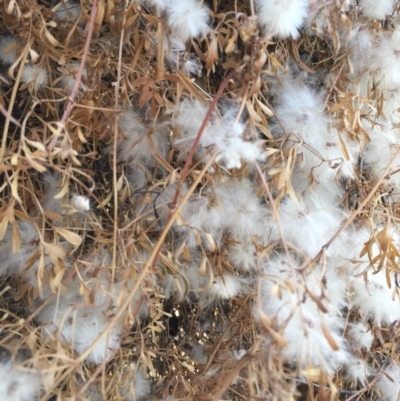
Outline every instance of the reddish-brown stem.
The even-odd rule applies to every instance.
[[[171,204],[171,210],[173,210],[176,206],[181,188],[184,180],[192,163],[193,158],[196,150],[206,126],[210,119],[213,111],[224,90],[234,75],[236,71],[232,69],[221,84],[208,110],[200,128],[194,141],[184,166],[182,170],[180,179],[178,185],[178,187],[173,200]]]
[[[196,150],[206,126],[210,119],[213,111],[224,90],[235,73],[235,70],[232,70],[227,76],[221,84],[208,110],[200,128],[190,150],[184,166],[182,170],[180,178],[177,189],[170,207],[170,211],[168,217],[168,221],[170,217],[177,204],[179,195],[183,184],[184,179],[188,173],[190,167]]]
[[[69,96],[67,105],[64,112],[60,122],[60,130],[64,127],[68,117],[74,105],[74,100],[77,94],[84,70],[86,64],[86,60],[88,55],[93,32],[94,26],[97,10],[97,0],[93,0],[90,22],[89,21],[87,36],[81,62],[75,81],[75,83],[70,96]],[[49,153],[53,150],[57,140],[56,134],[48,146]]]
[[[236,72],[233,68],[228,74],[219,87],[217,92],[207,112],[200,128],[192,145],[187,158],[184,166],[182,170],[180,178],[173,200],[172,200],[167,218],[167,225],[170,220],[177,205],[180,193],[184,180],[188,173],[190,167],[192,163],[195,152],[200,141],[202,135],[211,117],[213,111],[224,90],[227,86],[230,80],[232,79]],[[161,248],[161,244],[158,245],[157,253],[153,260],[152,264],[153,268],[157,262]]]

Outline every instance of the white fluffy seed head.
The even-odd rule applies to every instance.
[[[78,62],[72,62],[65,67],[63,67],[63,74],[59,82],[59,85],[66,94],[70,95],[72,91],[76,81],[76,77],[78,73],[80,66]],[[86,91],[86,87],[82,80],[80,81],[77,98],[81,98]],[[87,70],[85,66],[82,74],[82,78],[87,78]]]
[[[93,346],[94,346],[88,355],[85,360],[90,363],[96,364],[100,364],[108,360],[119,347],[122,334],[122,329],[118,324],[114,324],[108,332],[108,333],[101,338],[100,337],[106,329],[109,321],[102,315],[102,310],[91,314],[90,310],[87,316],[83,317],[76,322],[74,341],[75,348],[79,356]]]
[[[364,24],[355,24],[349,34],[344,40],[351,51],[350,52],[353,71],[352,77],[357,81],[359,76],[365,69],[370,68],[371,60],[373,59],[376,48],[376,39],[369,29],[366,28]],[[364,74],[363,78],[365,81],[364,86],[369,82],[369,74]],[[362,93],[368,94],[364,90]]]
[[[370,62],[368,66],[369,70],[373,77],[376,86],[380,91],[391,89],[400,86],[400,72],[398,68],[400,57],[400,31],[398,30],[391,32],[385,32],[381,33],[371,54]]]
[[[256,269],[257,265],[257,252],[255,247],[253,243],[249,242],[244,242],[228,246],[228,257],[231,264],[237,269],[243,272],[251,271]]]
[[[181,218],[174,226],[174,230],[179,233],[186,246],[190,249],[195,249],[201,242],[206,249],[211,249],[219,245],[221,240],[225,215],[223,208],[218,205],[211,205],[211,196],[206,193],[193,195],[185,205],[182,211]]]
[[[1,37],[0,40],[0,60],[3,64],[7,66],[11,65],[16,61],[17,57],[17,51],[18,43],[16,39],[10,35],[6,35],[8,36]]]
[[[28,84],[32,84],[33,88],[37,90],[43,86],[48,85],[49,81],[49,78],[47,69],[38,64],[27,64],[24,68],[22,73],[21,82]]]
[[[370,266],[370,260],[368,255],[360,256],[362,250],[367,242],[371,239],[371,235],[366,229],[355,231],[349,235],[352,241],[347,252],[349,259],[354,261],[352,265],[351,292],[351,300],[350,305],[353,310],[358,311],[362,319],[365,321],[371,320],[374,325],[378,327],[386,326],[391,324],[398,320],[400,315],[400,303],[396,293],[395,280],[395,276],[393,272],[389,272],[388,276],[391,282],[391,289],[388,285],[386,271],[386,264],[384,262],[380,271],[374,270],[374,265]],[[371,260],[379,257],[383,252],[375,242],[369,248],[370,256]],[[394,246],[398,246],[398,234],[393,230],[389,231],[388,239]]]
[[[138,163],[150,168],[154,166],[155,162],[155,155],[157,154],[165,158],[168,152],[169,146],[169,133],[168,126],[161,124],[156,124],[152,121],[140,116],[137,112],[130,110],[121,115],[118,121],[123,137],[118,140],[117,147],[117,157],[119,161]],[[108,147],[108,151],[112,152],[112,147]]]
[[[267,210],[265,206],[261,204],[260,200],[257,196],[257,188],[252,181],[248,179],[236,180],[233,179],[227,182],[220,182],[215,189],[216,195],[220,202],[223,210],[225,212],[224,219],[225,231],[228,232],[233,240],[239,242],[245,242],[251,240],[252,235],[261,235],[264,228],[264,221]]]
[[[332,193],[337,185],[336,181],[339,176],[346,178],[354,177],[354,168],[355,160],[359,150],[358,144],[351,142],[345,133],[340,133],[334,126],[330,116],[325,113],[324,108],[326,93],[312,89],[300,78],[294,78],[289,73],[281,77],[282,85],[272,90],[276,97],[275,113],[280,122],[275,121],[271,124],[270,131],[275,137],[290,137],[286,142],[287,147],[295,146],[297,155],[296,172],[304,177],[294,177],[293,181],[294,189],[302,193],[310,184],[317,185],[322,185],[325,192],[331,188]],[[312,175],[313,181],[309,180]]]
[[[139,2],[149,7],[153,7],[158,11],[164,11],[171,2],[171,0],[139,0]]]
[[[211,285],[209,290],[212,296],[214,296],[220,299],[225,300],[232,298],[238,295],[242,292],[244,281],[239,276],[224,274],[226,275],[215,277]]]
[[[214,277],[211,283],[209,277],[207,283],[200,288],[199,289],[199,302],[202,307],[206,306],[219,301],[228,300],[233,298],[244,294],[248,291],[249,285],[249,279],[231,274],[226,273],[219,276]]]
[[[268,36],[275,36],[281,39],[291,37],[294,39],[298,38],[300,29],[307,15],[310,1],[308,0],[255,0],[256,7],[260,25],[264,27],[265,31]]]
[[[323,107],[326,96],[325,92],[312,89],[300,78],[294,78],[287,73],[281,77],[282,85],[272,90],[276,98],[275,112],[279,121],[273,121],[270,127],[271,132],[276,138],[288,137],[284,145],[288,148],[295,146],[297,157],[297,161],[292,181],[295,191],[302,192],[309,187],[314,190],[316,186],[322,186],[321,192],[337,192],[337,177],[350,178],[354,177],[354,164],[359,151],[359,145],[355,142],[350,141],[346,133],[341,133],[334,128],[332,119],[325,112]]]
[[[254,311],[256,319],[262,320],[261,310],[267,317],[273,321],[280,330],[287,343],[282,350],[282,354],[286,360],[299,366],[319,367],[329,373],[333,373],[337,369],[347,360],[348,354],[345,341],[342,336],[344,322],[338,310],[326,297],[322,297],[325,291],[320,274],[315,270],[308,273],[300,271],[298,263],[292,254],[290,259],[285,255],[278,254],[263,264],[264,275],[261,284],[261,303]],[[324,304],[324,314],[319,308]],[[306,288],[312,292],[313,296],[306,292]],[[329,338],[325,335],[329,331]],[[320,304],[315,301],[319,299]]]
[[[81,212],[89,211],[90,209],[90,203],[89,198],[85,197],[86,196],[76,195],[77,194],[73,195],[71,202],[76,209]]]
[[[375,384],[374,388],[381,394],[381,398],[378,400],[385,401],[398,401],[400,394],[400,365],[396,364],[391,364],[384,370],[382,374],[378,380]]]
[[[348,333],[353,348],[357,350],[368,351],[370,350],[374,339],[374,337],[370,328],[366,323],[362,322],[357,322],[359,323],[351,324]]]
[[[289,198],[285,198],[279,206],[279,216],[280,222],[283,232],[284,239],[297,250],[308,257],[315,257],[322,248],[332,237],[340,227],[341,222],[343,218],[342,213],[339,209],[335,209],[332,205],[323,205],[318,197],[314,196],[308,198],[300,199],[296,202]],[[278,225],[274,218],[272,211],[270,211],[269,218],[265,225],[266,229],[265,234],[268,242],[273,241],[280,241],[280,234]],[[326,252],[328,256],[332,256],[337,248],[335,243]]]
[[[185,42],[191,39],[207,34],[209,30],[209,15],[206,7],[196,0],[174,0],[169,2],[166,8],[167,18],[167,23],[173,34],[177,36],[181,41]]]
[[[120,393],[123,397],[123,401],[136,401],[143,400],[145,396],[149,396],[151,385],[150,380],[145,379],[143,373],[133,364],[132,364],[123,370],[121,379],[120,388]]]
[[[368,378],[375,372],[366,360],[360,358],[354,357],[349,360],[347,364],[346,362],[344,376],[345,380],[351,384],[351,385],[355,386],[360,383],[363,387],[368,382]]]
[[[393,285],[395,281],[394,275],[390,274],[392,284],[392,288],[390,289],[387,282],[386,277],[385,267],[375,274],[372,269],[367,273],[366,278],[363,276],[355,276],[353,279],[353,298],[351,305],[354,309],[359,311],[361,318],[366,321],[371,319],[376,327],[380,327],[390,325],[399,319],[400,313],[400,302],[395,296]],[[363,267],[355,272],[362,273]]]
[[[273,134],[278,137],[282,137],[286,134],[298,133],[307,144],[318,150],[323,142],[329,137],[329,126],[331,123],[331,119],[324,111],[324,105],[326,94],[324,91],[317,91],[308,87],[302,79],[295,78],[290,74],[286,74],[279,77],[283,85],[275,85],[272,92],[276,95],[275,105],[275,113],[279,119],[279,123],[274,123],[271,128]],[[281,131],[283,127],[285,132]]]
[[[373,19],[384,19],[388,15],[393,13],[394,9],[395,0],[378,0],[380,1],[372,0],[359,0],[359,2],[362,14],[368,18]]]
[[[13,365],[12,361],[0,361],[0,399],[3,401],[36,401],[40,395],[41,383],[40,377],[36,372],[23,369]]]
[[[198,153],[202,154],[206,148],[214,147],[219,153],[217,156],[216,161],[222,162],[228,169],[236,168],[240,168],[243,161],[250,163],[255,161],[264,159],[262,152],[260,140],[251,140],[247,136],[246,127],[243,123],[236,121],[237,110],[233,108],[227,108],[222,116],[216,113],[212,115],[202,135]],[[188,152],[202,124],[207,112],[207,107],[199,101],[186,100],[180,104],[178,112],[175,122],[176,126],[181,130],[182,136],[176,140],[176,144],[181,150],[182,155]]]
[[[371,177],[375,180],[381,176],[396,153],[400,145],[400,135],[394,127],[386,120],[379,120],[373,125],[366,123],[364,124],[367,129],[371,139],[366,148],[364,160],[365,167],[369,170]],[[396,185],[400,185],[400,157],[398,156],[391,165],[391,174],[387,177],[387,181]]]
[[[20,250],[13,249],[13,228],[10,224],[7,229],[4,237],[0,243],[0,272],[15,275],[24,275],[27,261],[39,248],[40,238],[34,225],[29,222],[18,222],[17,228],[20,236]],[[29,270],[33,269],[32,265]]]

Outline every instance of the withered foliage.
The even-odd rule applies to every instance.
[[[194,192],[226,175],[240,180],[255,172],[245,165],[229,173],[210,159],[196,160],[185,168],[177,149],[172,148],[165,158],[154,151],[154,170],[144,189],[133,190],[129,184],[129,166],[117,158],[117,142],[123,135],[116,121],[125,110],[134,109],[149,133],[149,147],[154,149],[151,138],[156,124],[166,124],[170,141],[181,134],[168,125],[169,115],[188,97],[209,105],[222,86],[226,86],[219,100],[236,106],[252,132],[259,132],[266,161],[259,167],[268,180],[268,189],[258,176],[258,196],[276,210],[284,196],[297,200],[290,180],[299,156],[295,149],[301,142],[273,138],[268,126],[275,116],[269,85],[281,82],[279,76],[293,67],[316,77],[321,71],[331,76],[325,108],[335,119],[339,130],[365,146],[370,139],[361,122],[363,107],[379,100],[378,90],[367,99],[348,90],[348,75],[352,70],[348,50],[340,43],[359,16],[357,7],[347,8],[344,1],[327,1],[330,7],[323,33],[313,26],[296,41],[265,38],[259,26],[252,1],[208,1],[213,26],[207,37],[189,42],[175,65],[166,55],[168,32],[163,16],[139,2],[115,2],[111,0],[80,0],[80,14],[57,17],[57,10],[74,2],[51,3],[47,0],[4,0],[0,1],[0,37],[11,36],[17,40],[5,52],[17,52],[14,64],[0,67],[0,239],[11,233],[13,254],[25,247],[38,248],[25,263],[27,271],[37,262],[38,291],[8,272],[0,277],[0,347],[15,357],[22,355],[26,366],[40,372],[44,387],[39,400],[123,400],[128,367],[140,365],[143,376],[151,380],[152,391],[145,399],[210,400],[369,400],[376,396],[369,385],[349,388],[340,371],[330,377],[318,368],[292,367],[278,352],[287,345],[280,328],[267,316],[261,316],[259,325],[252,316],[257,303],[257,285],[245,296],[207,305],[166,299],[160,284],[167,275],[177,279],[192,255],[183,242],[177,249],[171,224],[184,225],[179,213],[189,195],[183,193],[162,208],[158,196],[168,184],[186,185]],[[105,312],[108,323],[106,333],[120,319],[125,330],[120,347],[102,364],[95,366],[54,335],[48,335],[35,318],[48,302],[66,292],[71,279],[80,281],[80,293],[90,306],[94,302],[95,288],[87,286],[81,272],[89,265],[92,278],[104,271],[111,283],[136,283],[127,286]],[[398,283],[391,280],[389,272],[399,273],[399,252],[390,236],[390,226],[400,218],[397,203],[387,203],[388,185],[370,180],[360,164],[355,179],[344,184],[347,190],[343,203],[349,212],[348,223],[381,227],[365,245],[361,256],[369,255],[371,264],[362,274],[374,274],[386,268],[387,284],[397,291]],[[205,231],[195,238],[202,252],[198,267],[204,277],[235,271],[225,252]],[[375,338],[373,348],[361,356],[378,366],[398,352],[399,330],[396,326],[389,329],[372,328]],[[61,211],[45,210],[41,205],[46,193],[43,176],[49,172],[60,178],[55,198],[62,203]],[[38,64],[47,70],[48,82],[40,86],[21,80],[26,63]],[[31,221],[38,233],[37,243],[26,243],[20,234],[20,222]],[[90,198],[91,210],[81,214],[70,200],[73,195]],[[197,76],[184,73],[183,66],[190,58],[199,64]],[[283,244],[257,247],[258,253],[266,258]],[[96,266],[91,257],[109,252],[112,260]],[[185,297],[191,290],[189,281],[182,275],[180,291]],[[305,270],[323,262],[323,251],[305,266]],[[390,29],[390,19],[375,23],[374,30]],[[327,327],[323,332],[333,351],[337,346]],[[316,12],[324,12],[325,2],[312,2]],[[195,358],[198,344],[205,350],[206,358]],[[141,305],[148,306],[148,315],[139,319]],[[129,301],[141,291],[135,309]],[[157,168],[162,167],[168,174],[160,179]],[[36,302],[49,289],[48,301]],[[94,385],[101,399],[89,394]],[[262,346],[266,337],[271,340],[268,347]],[[322,297],[314,300],[323,309]],[[346,158],[347,149],[343,141],[342,150]],[[310,187],[315,182],[310,171]]]

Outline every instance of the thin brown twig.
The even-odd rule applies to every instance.
[[[312,262],[317,263],[323,254],[345,229],[347,229],[357,216],[363,212],[363,208],[365,207],[372,197],[376,192],[383,181],[388,175],[390,171],[391,167],[396,159],[400,154],[400,147],[393,156],[384,172],[383,172],[372,189],[361,204],[359,205],[358,209],[354,210],[347,219],[341,227],[333,236],[322,248],[312,261]]]
[[[113,326],[122,316],[125,310],[127,310],[140,285],[144,279],[149,269],[154,265],[153,262],[158,256],[161,248],[168,233],[183,207],[193,193],[200,182],[214,161],[218,152],[214,152],[197,177],[181,202],[176,208],[160,235],[156,244],[155,245],[153,250],[141,272],[138,276],[135,285],[130,291],[127,297],[113,317],[109,322],[105,330],[100,335],[94,343],[80,355],[79,360],[82,361],[91,353],[97,342],[106,336],[109,331]]]
[[[117,160],[117,149],[119,128],[118,123],[118,119],[115,115],[114,122],[114,127],[113,160],[113,176],[114,210],[113,235],[113,242],[112,265],[112,274],[111,283],[114,283],[114,278],[116,266],[117,247],[118,233],[118,193]],[[114,108],[118,110],[118,106],[120,95],[119,93],[120,89],[121,74],[122,64],[122,51],[125,31],[122,27],[119,43],[118,57],[117,80],[115,87],[115,103]],[[126,17],[126,13],[124,13],[122,26],[123,27],[125,25]]]
[[[229,375],[225,382],[221,387],[217,394],[213,399],[217,401],[221,400],[224,394],[228,389],[231,384],[235,378],[256,353],[262,341],[260,336],[254,344],[246,353],[237,363],[233,371]]]
[[[184,166],[181,173],[179,182],[178,187],[173,200],[171,204],[171,210],[173,210],[176,206],[180,191],[182,187],[183,182],[187,175],[190,167],[192,163],[193,158],[202,135],[211,117],[212,113],[215,108],[217,103],[226,87],[235,74],[236,70],[231,70],[224,80],[221,84],[208,110],[200,128],[197,134],[189,153]]]
[[[263,173],[261,168],[258,163],[259,162],[255,162],[255,165],[263,184],[265,190],[267,194],[273,213],[274,216],[276,220],[279,232],[280,238],[286,254],[291,265],[290,267],[293,268],[292,260],[285,240],[282,226],[280,222],[278,211],[275,204],[271,191]]]
[[[8,106],[8,111],[6,116],[6,120],[4,125],[1,145],[0,152],[0,162],[4,161],[6,142],[8,135],[9,124],[11,120],[9,118],[12,114],[12,109],[13,109],[17,94],[22,75],[24,64],[28,54],[29,50],[29,44],[27,44],[21,57],[21,63],[19,67],[18,72],[14,86],[12,92],[11,99]]]
[[[253,0],[250,0],[250,8],[251,16],[254,16],[255,15],[255,11],[254,4]]]
[[[200,141],[202,135],[211,117],[213,111],[224,90],[227,86],[235,74],[237,70],[231,70],[225,78],[219,87],[217,92],[208,110],[191,148],[181,173],[177,188],[173,199],[171,203],[169,212],[167,218],[167,225],[170,220],[173,212],[177,206],[178,200],[182,187],[184,180],[187,175],[193,159],[195,152]],[[158,258],[158,254],[161,249],[161,245],[158,250],[157,255],[153,262],[153,268],[157,262]]]
[[[88,55],[93,33],[95,20],[96,17],[98,0],[93,0],[90,21],[88,27],[88,31],[84,49],[81,62],[79,68],[75,81],[71,94],[68,99],[68,102],[61,119],[59,125],[58,130],[58,135],[54,135],[48,147],[48,151],[51,152],[54,148],[61,130],[65,128],[65,124],[70,114],[75,103],[75,99],[79,88],[86,64],[86,60]]]
[[[7,111],[0,103],[0,112],[8,119],[16,125],[16,126],[21,127],[21,124],[11,115],[9,111]]]
[[[345,63],[343,63],[333,82],[332,83],[330,90],[329,90],[325,100],[323,110],[325,110],[327,106],[329,99],[330,96],[333,91],[340,76],[344,67]]]

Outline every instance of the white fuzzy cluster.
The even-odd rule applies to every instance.
[[[11,360],[5,361],[1,360],[0,363],[0,399],[3,401],[36,401],[40,395],[41,387],[42,386],[40,377],[37,372],[17,365]]]
[[[204,5],[202,1],[196,0],[143,0],[142,2],[146,5],[153,7],[160,13],[162,12],[166,17],[167,24],[170,29],[172,34],[177,37],[180,41],[185,42],[198,37],[206,35],[210,31],[209,20],[210,20],[208,8]]]
[[[168,37],[164,37],[163,43],[165,52],[167,59],[171,65],[179,69],[183,73],[188,76],[202,76],[202,65],[199,60],[192,54],[188,54],[186,50],[186,45],[181,39],[176,36]]]
[[[191,39],[207,34],[209,30],[209,16],[207,8],[197,0],[179,0],[177,1],[171,0],[166,7],[167,21],[168,25],[173,33],[184,42]]]
[[[63,72],[59,81],[59,85],[65,94],[70,95],[74,87],[76,81],[76,77],[78,73],[80,65],[76,62],[71,62],[66,66],[62,67],[62,72]],[[83,82],[87,77],[87,70],[85,66],[82,75],[82,79],[79,85],[78,89],[77,98],[81,98],[87,89],[85,83]]]
[[[269,129],[275,139],[282,141],[281,149],[291,154],[295,159],[292,166],[290,184],[293,189],[292,197],[284,197],[277,207],[277,212],[268,207],[264,208],[265,223],[261,233],[256,224],[251,235],[263,246],[278,244],[278,254],[260,259],[251,247],[240,244],[237,252],[230,252],[235,265],[240,259],[246,267],[261,270],[260,302],[255,307],[254,314],[262,326],[265,319],[270,328],[271,323],[286,343],[280,353],[288,362],[302,367],[315,366],[331,373],[343,368],[343,377],[351,386],[366,385],[377,372],[361,354],[370,350],[374,340],[373,327],[389,327],[400,318],[400,306],[394,272],[388,273],[389,266],[384,261],[380,271],[376,270],[379,258],[385,251],[378,239],[368,252],[362,252],[366,243],[382,231],[382,225],[372,230],[350,226],[330,245],[331,240],[341,227],[347,216],[341,205],[344,193],[343,181],[356,178],[356,166],[361,147],[347,135],[325,108],[328,95],[316,78],[292,68],[289,73],[280,76],[278,81],[268,80],[276,119],[271,122]],[[353,50],[354,71],[348,75],[350,88],[355,88],[365,95],[375,86],[386,99],[379,107],[386,115],[378,116],[378,107],[368,109],[369,120],[363,120],[363,127],[371,139],[365,148],[364,167],[372,180],[379,179],[398,148],[398,72],[395,67],[397,58],[398,32],[373,35],[356,25],[348,40]],[[400,164],[396,159],[385,181],[398,186],[397,176]],[[346,329],[343,318],[344,307],[359,318]],[[399,247],[397,226],[388,231],[387,240],[394,246]],[[308,270],[308,261],[322,254],[321,264]],[[270,176],[283,173],[272,170]],[[325,80],[328,87],[333,81]]]
[[[400,145],[400,133],[387,121],[378,120],[373,124],[367,124],[372,128],[368,129],[372,140],[368,143],[364,160],[366,167],[369,168],[371,176],[375,179],[378,179],[384,173],[387,168],[388,164],[394,156]],[[400,185],[400,157],[397,157],[392,165],[387,178],[388,181],[396,185]]]
[[[378,1],[372,0],[360,0],[359,3],[361,10],[362,14],[368,18],[373,19],[384,19],[388,15],[392,14],[394,10],[395,0],[382,0]]]
[[[224,163],[228,169],[236,168],[240,168],[243,161],[248,162],[252,162],[263,159],[259,141],[252,141],[247,132],[244,124],[236,120],[235,110],[229,110],[221,116],[213,113],[203,133],[199,144],[203,151],[213,147],[219,151],[216,160]],[[174,124],[181,130],[182,136],[176,140],[176,144],[181,150],[183,154],[187,154],[200,129],[207,112],[207,107],[197,100],[195,101],[185,101],[179,107],[178,113]]]
[[[255,0],[255,4],[257,8],[257,17],[258,15],[260,25],[264,28],[267,35],[270,36],[275,36],[281,39],[291,37],[296,40],[299,36],[299,30],[307,16],[310,0]]]
[[[38,64],[27,64],[24,68],[22,74],[21,80],[23,83],[30,84],[36,91],[43,86],[47,86],[49,82],[49,78],[47,69]]]
[[[354,387],[358,385],[365,386],[374,373],[376,373],[374,369],[371,367],[367,361],[361,358],[356,358],[351,359],[347,364],[346,363],[344,377],[346,381],[347,381]]]
[[[379,379],[374,386],[376,390],[378,390],[380,397],[379,399],[383,401],[397,401],[400,396],[400,364],[394,363],[388,366],[381,374]]]
[[[5,35],[7,36],[0,37],[0,62],[6,66],[10,66],[11,65],[16,61],[17,57],[17,51],[19,46],[18,42],[15,38],[10,35]]]
[[[165,113],[160,109],[129,109],[119,116],[116,147],[110,140],[103,154],[118,163],[118,190],[132,206],[127,215],[129,229],[138,221],[149,244],[149,250],[136,249],[136,238],[120,238],[125,248],[116,255],[126,262],[123,270],[118,267],[104,244],[95,243],[91,252],[75,259],[66,243],[49,244],[50,230],[40,230],[33,222],[11,221],[0,243],[0,272],[4,275],[14,275],[27,284],[34,294],[30,307],[46,341],[57,340],[90,364],[98,365],[110,361],[119,349],[125,335],[152,310],[147,306],[154,287],[167,300],[196,303],[201,309],[247,295],[254,305],[252,313],[259,326],[262,344],[273,357],[302,374],[309,369],[333,375],[340,370],[346,383],[353,387],[369,385],[372,377],[380,375],[371,385],[382,400],[398,400],[400,385],[400,367],[396,361],[377,367],[378,360],[367,357],[378,340],[373,333],[381,328],[386,332],[400,320],[400,303],[396,272],[388,259],[389,251],[400,248],[400,226],[397,221],[386,221],[382,209],[393,207],[392,200],[399,200],[389,190],[375,201],[380,221],[374,221],[372,212],[364,220],[342,227],[350,214],[343,201],[350,198],[348,187],[361,178],[372,185],[379,180],[400,147],[400,32],[394,21],[394,29],[370,29],[365,25],[354,25],[348,36],[342,33],[340,39],[352,65],[345,72],[344,86],[354,95],[352,101],[374,97],[369,103],[360,101],[353,124],[360,123],[364,135],[357,140],[349,135],[354,128],[339,121],[341,114],[328,109],[329,99],[335,92],[339,103],[344,92],[330,90],[335,78],[333,72],[323,71],[323,77],[306,73],[291,63],[286,71],[278,69],[276,76],[263,76],[274,116],[268,120],[269,140],[265,141],[231,103],[219,105],[208,115],[209,105],[186,97]],[[201,63],[187,54],[191,40],[209,33],[209,11],[203,2],[195,0],[142,0],[140,6],[154,8],[166,22],[171,34],[162,38],[167,64],[189,76],[200,75]],[[334,4],[295,0],[254,0],[258,21],[268,38],[297,39],[305,21],[310,35],[327,33]],[[39,208],[45,217],[58,215],[62,221],[51,225],[61,236],[69,222],[68,211],[79,215],[82,232],[94,222],[87,223],[92,201],[74,188],[62,199],[57,199],[62,186],[58,176],[47,173],[43,175],[44,191]],[[0,365],[0,399],[30,401],[40,393],[40,380],[27,387],[36,375],[20,371],[8,362]],[[131,365],[118,371],[120,396],[126,401],[147,399],[151,383],[137,366]],[[132,292],[159,235],[172,215],[174,219],[156,265],[152,266],[136,292]],[[393,12],[394,2],[359,0],[362,21],[381,19]],[[36,90],[49,84],[48,72],[37,63],[24,66],[22,81]],[[10,36],[0,38],[0,61],[7,67],[16,61],[18,43]],[[70,94],[80,65],[71,63],[61,69],[57,87]],[[396,188],[400,186],[400,159],[398,155],[381,184]],[[187,176],[183,176],[183,166],[203,125],[203,131]],[[199,363],[207,364],[207,347],[200,343],[193,347],[192,357]],[[214,153],[214,166],[206,171],[200,183],[191,187],[199,171]],[[55,12],[58,19],[68,18],[71,2],[67,2]],[[85,394],[89,399],[101,400],[103,396],[95,385]],[[229,350],[234,360],[245,357],[246,350]],[[264,162],[261,178],[256,172],[255,162]],[[81,82],[78,97],[86,92],[86,82]],[[362,157],[364,171],[356,165]],[[272,194],[267,196],[266,185],[270,186]],[[212,326],[209,318],[203,327]],[[84,70],[83,81],[90,75]],[[126,301],[129,308],[121,310]]]
[[[156,154],[165,159],[166,157],[169,145],[169,129],[168,125],[155,123],[152,119],[145,116],[140,116],[136,111],[128,111],[119,118],[119,124],[123,137],[118,140],[117,147],[118,160],[127,163],[143,165],[149,168],[153,167]],[[112,152],[111,146],[108,151]]]
[[[362,120],[362,125],[368,136],[368,139],[363,157],[364,165],[370,178],[375,181],[379,179],[387,171],[383,181],[393,186],[398,186],[400,182],[399,177],[400,157],[395,155],[399,148],[399,142],[400,136],[398,128],[400,120],[400,77],[398,67],[400,51],[400,32],[397,28],[391,31],[380,31],[376,32],[369,30],[363,25],[356,25],[350,34],[347,42],[354,72],[348,75],[350,82],[350,88],[359,92],[361,96],[369,97],[373,90],[376,94],[372,103],[369,107],[364,107],[362,112],[368,117]],[[393,2],[373,2],[377,8]],[[372,7],[372,2],[366,1],[361,3]],[[390,161],[392,165],[387,172]],[[394,192],[392,199],[396,196]]]
[[[99,364],[108,360],[119,347],[125,330],[123,319],[119,319],[113,326],[108,329],[109,323],[135,284],[134,280],[125,278],[122,272],[115,275],[118,284],[113,285],[111,281],[110,256],[106,253],[98,251],[94,256],[85,261],[85,267],[81,267],[78,274],[54,294],[54,290],[47,283],[43,289],[43,293],[38,296],[33,306],[33,310],[44,303],[37,318],[41,325],[44,335],[58,338],[62,343],[73,346],[77,353],[86,355],[85,360],[90,363]],[[15,253],[12,248],[13,237],[11,227],[7,230],[4,238],[0,245],[2,273],[20,276],[24,280],[39,293],[38,275],[42,277],[50,273],[55,260],[51,253],[45,254],[44,261],[45,271],[39,270],[40,264],[39,253],[43,245],[42,241],[35,227],[30,223],[20,222],[18,226],[21,242],[21,249]],[[135,319],[139,319],[147,313],[146,304],[139,300],[142,294],[140,290],[135,293],[129,308],[130,312],[137,311]],[[65,260],[66,275],[74,273],[69,263]],[[107,335],[103,335],[108,330]]]
[[[285,240],[298,252],[305,255],[310,258],[314,257],[338,230],[343,219],[339,210],[335,209],[329,204],[325,205],[315,196],[295,202],[289,198],[284,199],[279,208],[279,220],[283,230]],[[266,224],[266,230],[271,242],[275,242],[280,240],[280,234],[277,222],[274,217],[272,212]],[[327,250],[328,255],[333,254],[335,246]]]
[[[277,327],[281,329],[287,344],[282,351],[286,360],[301,366],[319,366],[324,368],[327,372],[332,373],[348,360],[348,355],[342,334],[344,322],[339,309],[329,298],[330,287],[324,288],[321,272],[315,271],[308,273],[301,273],[295,259],[283,256],[276,256],[264,264],[263,271],[265,277],[262,281],[262,289],[261,310],[263,314],[273,319]],[[256,310],[256,314],[262,322],[262,314]],[[319,298],[319,303],[315,301]]]
[[[276,97],[276,105],[275,110],[278,121],[274,122],[271,127],[271,131],[277,138],[290,137],[285,143],[288,148],[295,147],[297,163],[292,180],[292,184],[295,190],[302,194],[306,189],[315,190],[318,185],[318,194],[330,199],[340,196],[340,185],[338,181],[341,178],[353,178],[355,162],[359,146],[351,141],[345,133],[341,133],[335,128],[333,120],[329,117],[324,109],[324,105],[327,94],[323,91],[318,91],[310,87],[301,76],[297,79],[290,75],[284,75],[282,79],[282,86],[278,86],[273,89]]]
[[[360,322],[351,325],[348,331],[348,336],[349,334],[351,344],[355,349],[365,351],[370,351],[374,338],[370,327],[366,323],[362,322]]]
[[[110,327],[109,323],[135,284],[133,280],[123,278],[119,272],[115,277],[117,284],[113,285],[111,281],[110,256],[102,251],[86,261],[87,267],[79,270],[79,276],[68,282],[65,292],[61,292],[49,303],[42,309],[38,317],[41,322],[45,335],[57,337],[62,343],[73,345],[77,353],[86,355],[85,360],[90,363],[99,364],[109,360],[120,345],[125,329],[121,318]],[[137,319],[146,314],[146,305],[140,301],[142,291],[137,291],[128,310],[132,312],[139,308]],[[51,292],[47,291],[46,297],[52,297]],[[82,285],[86,289],[82,295]]]

